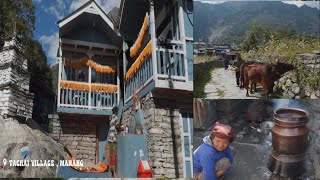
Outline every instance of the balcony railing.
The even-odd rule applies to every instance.
[[[133,91],[137,92],[138,91],[145,86],[150,83],[153,79],[153,67],[152,60],[151,56],[148,56],[142,65],[137,71],[126,83],[125,87],[125,91],[126,99],[127,99],[132,96]]]
[[[143,63],[141,67],[137,69],[137,70],[128,80],[125,85],[125,98],[127,103],[131,99],[133,91],[140,92],[143,88],[147,87],[147,85],[153,81],[160,81],[158,80],[164,81],[183,82],[187,82],[186,73],[186,61],[184,55],[183,47],[182,43],[178,41],[171,42],[173,49],[168,49],[161,47],[157,47],[156,52],[156,61],[152,61],[152,55],[149,55]],[[156,75],[154,75],[153,66],[156,66]]]
[[[78,84],[82,84],[84,86],[89,88],[89,91],[88,89],[84,90],[73,90],[73,88],[68,88],[61,86],[60,87],[60,107],[68,107],[85,109],[89,109],[100,110],[109,109],[116,105],[117,105],[117,92],[110,93],[102,91],[91,91],[92,87],[92,84],[90,88],[89,83],[82,83],[67,81],[70,83]],[[117,87],[114,85],[107,85],[101,84],[101,86],[107,86],[115,88]]]
[[[185,65],[184,54],[182,46],[182,44],[174,44],[172,49],[159,48],[156,50],[157,56],[157,74],[158,79],[169,79],[175,81],[185,81],[186,79]]]
[[[119,88],[116,84],[116,76],[115,72],[112,68],[108,66],[98,65],[94,62],[90,60],[81,60],[83,61],[69,62],[64,61],[63,65],[60,61],[59,72],[60,73],[59,80],[59,86],[58,84],[59,91],[58,108],[68,108],[88,110],[110,110],[118,104],[118,98]],[[84,64],[88,66],[87,68],[83,68]]]

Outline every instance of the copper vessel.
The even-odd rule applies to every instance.
[[[285,177],[293,177],[301,175],[305,172],[305,155],[308,144],[308,133],[309,131],[306,125],[308,121],[308,117],[309,113],[305,110],[292,108],[282,108],[274,111],[273,119],[275,124],[272,129],[272,149],[268,163],[268,167],[271,172],[278,175]]]

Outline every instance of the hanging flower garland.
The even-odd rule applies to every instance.
[[[60,87],[64,89],[78,90],[89,91],[90,89],[89,83],[78,82],[70,81],[61,81],[60,83]],[[93,83],[92,85],[91,83],[91,91],[94,92],[100,91],[103,92],[109,93],[113,93],[117,92],[117,87],[116,85],[104,84]]]
[[[147,12],[142,26],[139,33],[138,37],[135,42],[130,49],[130,56],[131,58],[135,57],[138,53],[140,48],[141,48],[142,41],[147,31],[149,18],[148,14]]]
[[[89,91],[89,85],[90,84],[81,82],[67,81],[61,81],[60,83],[60,87],[64,89],[68,88],[69,89],[76,90],[80,90]]]
[[[132,75],[136,73],[138,69],[142,66],[143,62],[145,61],[147,57],[151,55],[152,51],[152,47],[151,42],[150,40],[149,42],[145,47],[141,53],[136,60],[129,69],[125,76],[127,82],[132,76]]]
[[[117,87],[116,85],[104,84],[99,84],[95,83],[91,85],[91,91],[95,92],[96,91],[100,91],[108,93],[113,93],[117,92]]]
[[[116,71],[112,68],[108,66],[105,66],[98,64],[95,62],[91,60],[87,60],[89,61],[85,64],[90,67],[91,67],[94,71],[102,73],[115,73]]]
[[[83,65],[84,65],[86,64],[88,60],[84,59],[86,60],[72,61],[64,60],[64,65],[69,67],[77,69],[81,69]]]
[[[104,66],[97,63],[91,60],[87,60],[73,61],[64,60],[64,65],[73,68],[78,69],[82,68],[83,65],[86,65],[92,68],[94,71],[102,73],[115,73],[116,71],[112,68],[108,66]]]

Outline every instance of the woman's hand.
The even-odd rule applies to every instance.
[[[223,170],[219,170],[217,171],[216,172],[216,176],[219,180],[220,179],[223,177],[224,173],[224,171]]]

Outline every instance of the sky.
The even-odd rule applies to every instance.
[[[32,0],[35,5],[36,9],[36,21],[35,26],[34,37],[41,43],[43,48],[46,53],[49,65],[57,64],[58,57],[57,59],[58,41],[59,43],[58,36],[58,26],[57,22],[90,0]],[[113,7],[120,7],[120,0],[95,0],[107,14]]]

